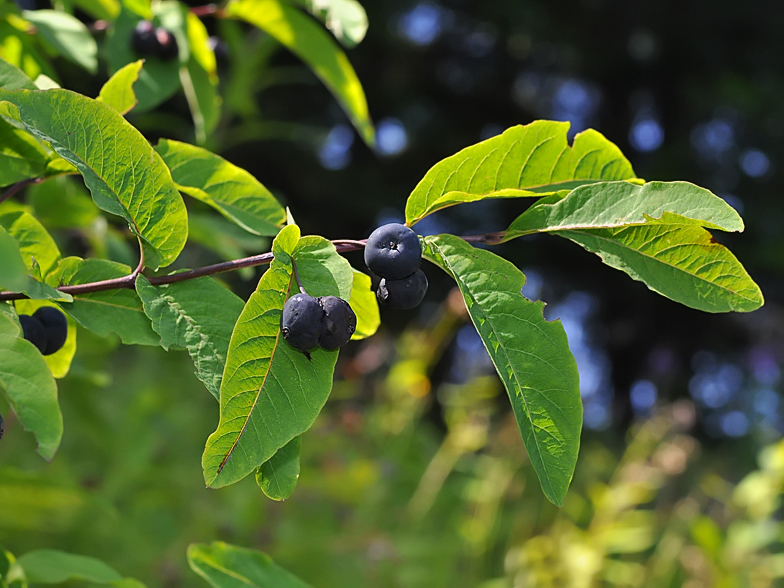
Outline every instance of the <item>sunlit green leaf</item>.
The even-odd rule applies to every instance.
[[[375,144],[374,130],[369,115],[366,99],[361,85],[347,57],[331,37],[310,18],[295,8],[278,0],[233,0],[226,8],[227,15],[242,19],[262,29],[302,59],[325,84],[336,97],[365,142],[370,145]]]
[[[209,487],[219,487],[236,482],[253,472],[292,439],[310,428],[326,401],[332,386],[332,376],[338,353],[317,348],[307,355],[294,349],[281,337],[280,320],[283,304],[297,288],[293,275],[292,256],[296,256],[298,270],[311,296],[341,295],[340,280],[323,272],[310,276],[311,258],[320,251],[312,240],[297,252],[300,243],[298,226],[290,224],[280,232],[273,244],[274,259],[245,306],[232,335],[220,392],[220,420],[217,430],[208,438],[202,461],[205,481]]]
[[[344,46],[351,48],[361,42],[365,35],[368,27],[367,16],[363,7],[357,0],[293,0],[298,4],[306,7],[310,12],[324,21],[327,27]]]
[[[376,294],[371,288],[371,278],[366,274],[355,269],[353,271],[353,285],[349,303],[357,318],[357,325],[354,333],[351,338],[353,340],[359,340],[372,336],[377,330],[380,325],[380,314]]]
[[[549,500],[558,505],[562,504],[572,478],[578,454],[582,421],[582,408],[577,367],[560,321],[546,321],[543,317],[543,303],[529,301],[520,293],[526,278],[513,264],[488,251],[474,248],[460,238],[450,235],[438,235],[424,239],[426,257],[443,269],[456,280],[472,320],[509,395],[520,433],[545,495]]]
[[[232,332],[244,305],[244,301],[209,276],[167,285],[154,286],[143,276],[138,276],[136,283],[137,291],[144,305],[144,311],[152,322],[152,328],[161,336],[161,345],[167,350],[173,345],[187,349],[196,367],[196,375],[215,398],[219,399],[221,379]]]
[[[222,542],[217,542],[210,544],[193,544],[188,547],[187,555],[190,568],[216,588],[310,588],[310,586],[274,563],[271,558],[262,552],[233,546]]]
[[[97,205],[105,211],[121,216],[128,222],[132,231],[145,240],[147,265],[154,268],[171,263],[182,249],[187,238],[187,213],[166,166],[142,135],[111,107],[73,92],[65,90],[33,91],[22,90],[11,92],[0,90],[0,112],[21,122],[27,130],[35,136],[50,143],[55,152],[78,168]]]
[[[279,501],[287,499],[294,492],[300,473],[301,436],[297,436],[282,447],[269,459],[261,465],[256,472],[256,479],[257,483],[267,497]]]
[[[54,550],[39,550],[29,552],[18,558],[18,562],[22,567],[29,582],[39,584],[59,584],[71,580],[80,580],[103,584],[108,584],[122,579],[121,575],[115,570],[100,560],[80,555],[76,555]]]
[[[4,59],[0,58],[0,88],[9,90],[24,89],[33,90],[37,88],[30,78],[20,69]]]
[[[61,11],[42,9],[44,10],[22,11],[24,18],[34,24],[38,33],[63,57],[85,68],[91,73],[97,73],[97,44],[87,28],[82,22],[73,16]]]
[[[141,301],[133,289],[112,289],[82,294],[75,296],[72,303],[62,303],[60,307],[84,327],[103,337],[116,333],[125,344],[159,345],[160,339],[152,329],[150,321],[144,313]],[[131,268],[123,264],[100,259],[88,259],[84,260],[74,257],[61,259],[58,269],[58,277],[64,286],[88,283],[126,276],[131,273]]]
[[[184,143],[168,140],[161,140],[155,149],[170,169],[173,179],[179,190],[213,207],[229,219],[251,232],[260,235],[276,235],[285,220],[285,211],[272,194],[257,180],[249,173],[205,149]]]
[[[577,134],[571,147],[567,143],[568,122],[536,121],[528,125],[509,128],[504,133],[467,148],[441,161],[431,168],[409,196],[406,206],[406,220],[409,225],[440,209],[460,203],[492,198],[536,197],[566,189],[570,190],[584,184],[602,181],[629,180],[635,177],[631,165],[616,146],[596,131],[590,130]]]
[[[4,227],[10,235],[14,237],[19,244],[19,250],[28,269],[32,270],[32,261],[35,260],[44,276],[54,268],[60,258],[60,251],[55,242],[43,226],[32,214],[22,211],[0,213],[0,226]]]
[[[0,118],[0,187],[9,185],[24,180],[43,176],[49,156],[45,148],[29,134]]]
[[[57,399],[57,387],[54,379],[38,349],[31,343],[22,338],[22,331],[20,325],[5,314],[0,313],[0,385],[14,411],[25,429],[33,433],[38,443],[38,453],[47,460],[51,460],[59,446],[63,430],[62,417]]]
[[[0,225],[0,288],[17,292],[22,292],[34,299],[71,300],[71,296],[56,290],[52,287],[35,279],[30,275],[31,271],[30,266],[25,264],[18,241],[6,231],[7,230]]]
[[[596,183],[580,187],[563,196],[555,195],[543,198],[535,203],[515,220],[506,232],[505,239],[536,232],[590,228],[610,228],[659,220],[669,223],[680,222],[728,231],[742,231],[744,227],[742,219],[735,210],[724,201],[707,190],[686,182],[652,182],[642,185],[621,182]],[[662,220],[666,212],[679,216]]]
[[[681,223],[672,224],[650,223],[651,224],[605,229],[592,229],[561,231],[555,233],[577,243],[600,256],[606,264],[625,272],[635,279],[644,282],[650,289],[687,306],[708,312],[748,312],[758,309],[764,302],[761,291],[731,252],[715,240],[708,231],[698,226]]]
[[[138,102],[132,86],[138,79],[140,71],[143,65],[143,60],[138,60],[127,65],[119,69],[104,85],[101,90],[97,100],[109,105],[123,115],[129,112]]]
[[[40,48],[40,44],[33,33],[33,26],[15,15],[11,15],[22,24],[29,26],[27,30],[13,25],[5,19],[0,19],[0,57],[23,72],[28,79],[32,80],[42,73],[53,79],[57,79],[56,73],[48,61],[47,57]],[[35,89],[30,87],[24,86],[28,89]],[[15,89],[23,87],[18,85]]]

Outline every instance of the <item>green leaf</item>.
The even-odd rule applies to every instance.
[[[114,20],[118,15],[120,11],[120,2],[117,0],[72,0],[73,4],[92,16],[97,20]]]
[[[294,256],[302,285],[310,295],[314,297],[332,295],[338,296],[345,300],[349,300],[351,295],[353,282],[353,270],[347,260],[338,254],[333,244],[321,236],[305,236],[300,239],[294,251]]]
[[[49,156],[45,148],[36,140],[26,132],[15,127],[0,117],[0,187],[10,185],[20,181],[43,176]]]
[[[303,60],[331,91],[343,108],[365,142],[371,146],[375,144],[374,130],[369,115],[366,99],[361,85],[347,57],[331,37],[310,18],[294,8],[277,0],[236,0],[229,3],[226,9],[227,16],[235,17],[246,21],[262,29]]]
[[[38,89],[33,82],[22,70],[0,57],[0,88],[11,90],[24,89],[33,90]]]
[[[55,242],[40,222],[30,213],[23,211],[8,212],[0,215],[0,226],[4,227],[8,232],[19,244],[20,253],[28,269],[32,270],[34,259],[42,273],[45,277],[56,265],[60,258],[60,252]]]
[[[156,268],[174,261],[187,240],[187,211],[165,165],[143,136],[116,111],[105,104],[66,90],[32,91],[22,90],[11,92],[0,90],[0,112],[21,122],[28,131],[41,140],[49,142],[56,153],[75,166],[83,176],[95,202],[101,209],[125,218],[134,233],[142,237],[147,246],[145,250],[148,266]]]
[[[185,22],[184,9],[175,2],[159,2],[158,10],[153,21],[156,26],[163,26],[174,34],[180,51],[179,59],[163,60],[153,57],[147,58],[143,67],[139,73],[139,80],[133,85],[138,103],[134,112],[142,112],[150,110],[177,92],[180,87],[179,67],[188,60],[187,36],[185,32]],[[144,17],[132,11],[124,4],[120,13],[111,30],[106,43],[106,55],[110,72],[116,72],[128,64],[137,61],[141,57],[131,49],[131,39],[135,27]]]
[[[353,340],[360,340],[372,336],[377,330],[380,325],[380,314],[376,294],[371,288],[371,278],[366,274],[355,269],[353,271],[353,285],[349,302],[352,309],[356,315],[357,319],[357,324],[356,329],[351,338]]]
[[[20,291],[26,287],[29,281],[28,270],[21,255],[18,242],[2,227],[0,227],[0,288],[12,291]]]
[[[365,36],[368,26],[367,14],[361,4],[355,0],[294,0],[294,2],[305,7],[315,16],[324,21],[327,27],[342,44],[349,48],[356,46]]]
[[[509,395],[520,433],[545,496],[558,506],[562,504],[574,472],[579,446],[582,421],[582,410],[577,367],[560,321],[546,321],[543,317],[543,303],[529,301],[520,293],[526,278],[514,265],[490,252],[474,248],[460,238],[450,235],[438,235],[424,238],[425,255],[454,278],[463,296],[471,318]]]
[[[138,102],[132,86],[139,79],[139,73],[142,68],[144,61],[138,60],[127,65],[119,69],[104,85],[101,90],[97,100],[110,106],[123,115],[129,112]]]
[[[22,16],[34,25],[38,33],[63,57],[83,67],[93,74],[97,73],[97,45],[89,31],[83,23],[73,16],[64,12],[44,9],[45,10],[23,11]]]
[[[55,80],[56,74],[43,51],[39,48],[41,44],[33,33],[33,26],[17,16],[13,14],[14,26],[8,20],[13,15],[9,15],[4,19],[0,19],[0,55],[15,67],[21,69],[30,80],[34,79],[42,73]],[[26,24],[28,28],[23,28]]]
[[[154,286],[141,274],[136,281],[137,292],[143,303],[145,313],[152,322],[152,326],[161,339],[161,345],[167,350],[173,345],[187,349],[196,367],[196,375],[215,398],[219,400],[220,386],[226,357],[232,332],[244,306],[244,301],[209,276],[167,285]]]
[[[266,496],[279,502],[286,499],[294,492],[300,473],[301,436],[297,436],[282,447],[268,460],[261,465],[256,472],[256,481]]]
[[[103,584],[109,584],[122,579],[122,575],[99,559],[53,550],[37,550],[26,553],[17,559],[19,564],[24,570],[29,583],[52,584],[59,584],[71,580],[80,580]]]
[[[125,344],[159,345],[160,339],[153,330],[149,320],[144,313],[142,304],[134,289],[113,289],[77,295],[71,303],[61,303],[60,307],[84,327],[103,337],[107,337],[112,333],[117,334]],[[123,264],[101,259],[88,259],[84,260],[74,257],[61,259],[58,269],[58,279],[65,285],[83,284],[127,276],[131,273],[131,268]]]
[[[319,348],[311,352],[309,357],[290,346],[280,335],[280,318],[284,303],[297,288],[293,278],[292,259],[299,242],[299,227],[290,224],[280,232],[273,243],[274,261],[260,279],[257,289],[250,297],[235,327],[230,343],[220,393],[220,420],[217,430],[208,438],[202,461],[205,481],[209,487],[221,487],[238,481],[254,471],[274,455],[276,451],[312,425],[326,401],[332,386],[332,376],[339,352]],[[320,274],[317,279],[309,279],[311,296],[340,295],[340,289]],[[297,257],[298,269],[305,260],[307,251]]]
[[[173,179],[179,190],[213,207],[226,217],[252,233],[259,235],[276,235],[287,217],[283,208],[269,191],[249,173],[205,149],[184,143],[163,139],[157,145],[156,150],[170,169]]]
[[[217,64],[214,52],[209,43],[209,35],[205,26],[197,16],[189,12],[187,16],[187,33],[190,52],[190,58],[185,69],[181,69],[182,84],[187,98],[194,122],[196,139],[198,143],[204,143],[206,139],[215,129],[220,119],[220,107],[222,102],[218,90]]]
[[[189,244],[196,243],[216,253],[222,259],[227,261],[244,257],[249,253],[257,253],[269,250],[270,240],[247,232],[244,229],[223,217],[212,213],[201,213],[189,211]],[[248,267],[239,269],[240,276],[247,281],[254,275],[254,268]]]
[[[761,307],[764,301],[761,291],[731,252],[713,239],[710,233],[701,227],[682,223],[666,224],[655,222],[650,224],[615,228],[559,231],[554,234],[570,239],[601,257],[604,263],[625,272],[635,279],[643,282],[652,290],[686,306],[708,312],[749,312]]]
[[[570,190],[587,183],[634,179],[634,173],[630,164],[617,147],[596,131],[590,130],[577,134],[571,147],[567,143],[568,122],[536,121],[528,125],[509,128],[504,133],[467,148],[441,161],[431,168],[409,196],[406,206],[406,222],[411,225],[437,210],[457,204],[491,198],[537,197],[554,193],[561,190]]]
[[[52,178],[44,182],[33,185],[27,188],[27,201],[32,205],[35,216],[48,228],[80,228],[87,229],[93,226],[100,214],[80,180],[78,183],[71,178],[61,176]],[[103,226],[103,219],[98,224]]]
[[[63,430],[62,417],[57,399],[57,386],[39,350],[31,343],[22,338],[22,330],[19,324],[4,313],[0,313],[0,384],[11,406],[25,429],[33,433],[38,443],[37,452],[47,460],[51,460],[59,446]]]
[[[4,588],[27,588],[28,586],[23,570],[12,553],[4,549],[0,548],[0,585]]]
[[[667,223],[681,222],[728,231],[742,231],[744,227],[742,219],[735,210],[724,201],[707,190],[686,182],[650,182],[643,185],[637,185],[622,181],[591,184],[574,189],[565,196],[555,195],[540,199],[514,221],[507,231],[504,240],[535,232],[581,229],[586,228],[609,228],[635,224],[643,224],[661,219],[668,212],[680,216],[666,219]]]
[[[62,348],[56,352],[43,357],[52,374],[56,379],[60,379],[66,376],[69,371],[76,349],[76,339],[77,331],[75,321],[66,315],[68,323],[67,338]],[[14,303],[18,314],[24,314],[31,315],[39,308],[45,306],[50,306],[60,309],[57,305],[49,301],[29,300],[19,300]]]
[[[72,297],[68,294],[63,293],[44,283],[33,279],[30,275],[30,270],[23,259],[19,244],[16,239],[7,232],[5,228],[0,225],[0,287],[15,292],[22,292],[33,299],[46,299],[70,301]]]
[[[310,588],[310,586],[274,563],[270,557],[261,552],[234,546],[221,542],[215,542],[210,545],[204,544],[191,544],[187,551],[188,562],[192,570],[202,577],[215,588]]]

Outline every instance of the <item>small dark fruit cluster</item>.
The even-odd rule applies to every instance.
[[[336,296],[330,296],[314,298],[304,293],[299,293],[286,300],[281,317],[281,332],[284,338],[292,347],[306,354],[319,346],[327,350],[335,350],[348,342],[355,331],[357,322],[356,315],[346,301]]]
[[[162,60],[171,60],[176,58],[180,54],[175,36],[168,30],[162,27],[156,28],[152,22],[147,20],[142,20],[136,26],[131,38],[131,47],[140,57],[156,57]]]
[[[402,224],[390,223],[377,228],[367,240],[364,253],[365,263],[371,271],[382,278],[377,290],[377,298],[385,305],[399,309],[410,309],[419,305],[427,292],[428,284],[427,279],[423,271],[419,269],[422,253],[420,240],[414,231]]]
[[[23,337],[37,347],[43,355],[50,355],[61,349],[66,341],[68,324],[65,315],[59,310],[50,306],[45,306],[36,310],[32,316],[21,314],[19,318],[23,331]]]

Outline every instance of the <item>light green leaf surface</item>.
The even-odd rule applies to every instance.
[[[20,181],[43,176],[49,157],[48,153],[41,143],[34,139],[31,135],[0,118],[0,187],[10,185]]]
[[[0,112],[21,122],[28,131],[41,140],[48,141],[56,153],[75,166],[83,176],[96,204],[103,210],[124,217],[134,233],[141,236],[146,244],[147,265],[153,268],[172,263],[183,247],[187,238],[187,211],[166,166],[144,137],[117,112],[109,106],[67,90],[32,91],[22,90],[11,93],[0,89]]]
[[[331,295],[338,296],[345,300],[349,300],[351,295],[353,282],[353,270],[347,260],[338,254],[333,244],[325,238],[318,236],[306,236],[300,238],[294,251],[294,257],[302,285],[310,295],[315,297]]]
[[[112,333],[117,334],[125,344],[159,345],[160,339],[152,329],[150,321],[144,313],[141,301],[133,289],[114,289],[81,294],[73,298],[73,302],[60,304],[61,308],[84,327],[103,337],[107,337]],[[57,273],[62,285],[76,285],[126,276],[131,273],[131,268],[123,264],[101,259],[88,259],[84,260],[74,257],[61,259]]]
[[[324,21],[326,26],[343,45],[349,48],[356,46],[365,36],[368,26],[368,20],[365,10],[357,0],[293,0],[298,4],[304,6],[314,15]]]
[[[744,227],[742,219],[735,210],[724,201],[707,190],[686,182],[650,182],[643,185],[637,185],[622,181],[591,184],[574,189],[563,197],[555,195],[540,199],[514,221],[506,232],[505,240],[536,232],[590,228],[609,228],[635,224],[643,224],[657,220],[669,223],[682,222],[727,231],[742,231]],[[662,219],[666,212],[680,216]]]
[[[31,343],[23,339],[21,325],[4,313],[0,313],[0,386],[23,427],[34,434],[38,443],[37,452],[47,460],[51,460],[59,446],[63,430],[62,417],[57,398],[57,387],[55,381],[38,349]]]
[[[217,430],[208,438],[202,461],[206,484],[210,487],[221,487],[238,481],[254,471],[274,455],[276,451],[312,425],[326,401],[332,386],[332,379],[338,353],[317,348],[307,356],[291,347],[280,335],[280,318],[284,303],[297,288],[293,278],[292,259],[299,240],[299,227],[290,224],[280,232],[273,243],[274,260],[261,278],[255,292],[250,296],[232,334],[220,394],[220,420]],[[324,281],[310,282],[323,288],[310,295],[339,295],[339,289]]]
[[[355,269],[353,271],[353,285],[349,302],[351,307],[357,318],[357,324],[356,329],[351,338],[353,340],[360,340],[372,336],[377,330],[380,325],[380,315],[378,303],[375,291],[371,289],[372,282],[370,276]]]
[[[61,88],[59,84],[51,78],[43,74],[40,74],[35,78],[34,83],[37,89],[42,90],[46,90],[50,89]]]
[[[142,68],[144,61],[138,60],[127,65],[119,69],[104,85],[101,90],[97,100],[110,106],[123,115],[129,112],[138,102],[132,86],[139,79],[139,73]]]
[[[60,379],[66,376],[69,371],[76,349],[76,342],[77,330],[75,321],[66,315],[68,324],[66,341],[61,349],[54,353],[44,356],[44,360],[55,378]],[[43,306],[50,306],[60,309],[57,305],[49,301],[29,300],[16,300],[15,305],[17,313],[31,315],[39,308]]]
[[[196,141],[203,144],[215,128],[220,120],[220,111],[221,99],[217,89],[217,79],[213,81],[205,70],[192,56],[186,67],[180,70],[181,81],[189,106],[194,124]]]
[[[157,5],[159,9],[153,21],[156,26],[164,26],[174,34],[180,50],[180,59],[164,60],[154,57],[147,57],[134,86],[134,91],[138,102],[134,112],[144,112],[153,108],[176,93],[180,87],[179,70],[182,64],[187,62],[188,55],[187,38],[184,28],[185,24],[184,10],[177,7],[177,2],[162,2]],[[135,26],[144,18],[124,5],[108,36],[105,50],[110,72],[116,72],[128,64],[137,61],[142,57],[134,52],[131,47],[131,39]]]
[[[526,278],[514,265],[490,252],[474,248],[460,238],[450,235],[438,235],[424,238],[425,255],[454,278],[464,298],[470,316],[507,390],[523,441],[545,496],[558,506],[562,504],[572,478],[578,454],[582,421],[582,408],[577,367],[569,348],[567,338],[560,321],[546,321],[543,317],[543,303],[529,301],[520,293]]]
[[[244,301],[212,278],[206,277],[166,285],[154,286],[141,274],[136,281],[137,292],[144,305],[144,311],[152,322],[152,327],[161,339],[161,345],[167,350],[173,345],[187,349],[196,367],[196,375],[215,398],[219,399],[221,378],[232,332],[244,306]]]
[[[44,10],[22,11],[23,17],[34,25],[38,33],[63,57],[83,67],[93,74],[97,73],[97,44],[84,23],[73,16],[61,11],[42,9]]]
[[[221,542],[215,542],[211,544],[191,544],[187,551],[188,562],[192,570],[201,576],[215,588],[311,588],[310,586],[274,563],[271,558],[262,552],[238,547]]]
[[[466,148],[434,165],[415,188],[409,197],[406,206],[406,222],[411,225],[437,210],[460,203],[492,198],[537,197],[599,181],[629,180],[635,177],[631,165],[616,146],[595,130],[588,130],[577,134],[571,147],[567,143],[568,122],[536,121],[528,125],[511,127],[502,134]]]
[[[286,499],[294,492],[300,473],[301,436],[297,436],[282,447],[268,460],[261,465],[256,472],[256,481],[266,496],[279,502]]]
[[[0,288],[17,292],[22,292],[33,299],[45,299],[70,301],[72,299],[70,295],[58,291],[54,288],[33,278],[30,274],[32,270],[24,261],[18,241],[12,236],[0,224]]]
[[[35,91],[36,87],[32,80],[19,68],[0,57],[0,88],[8,90],[26,89]]]
[[[594,229],[555,232],[560,236],[568,238],[601,257],[605,264],[625,272],[635,279],[643,282],[652,290],[692,308],[708,312],[748,312],[758,309],[764,302],[763,295],[741,264],[729,250],[715,241],[707,230],[695,225],[650,223],[651,224],[607,229]]]
[[[213,207],[226,217],[254,234],[271,236],[277,234],[286,217],[284,209],[267,189],[249,173],[205,149],[184,143],[164,139],[156,146],[156,150],[170,169],[173,179],[179,190]]]
[[[191,58],[195,60],[207,74],[213,82],[217,82],[217,63],[215,55],[209,41],[209,33],[201,19],[191,12],[188,12],[186,19],[187,37],[190,50]]]
[[[23,211],[14,211],[0,214],[0,224],[19,244],[20,253],[28,269],[32,270],[34,259],[38,265],[42,274],[46,276],[56,265],[60,258],[60,252],[54,240],[39,221],[30,213]]]
[[[229,3],[226,9],[226,15],[244,20],[262,29],[303,60],[331,91],[343,108],[365,142],[371,146],[375,144],[374,130],[370,118],[364,92],[354,70],[346,56],[334,40],[310,18],[297,9],[278,0],[236,0]]]
[[[35,584],[59,584],[71,580],[79,580],[92,582],[100,584],[109,584],[122,579],[122,575],[99,559],[53,550],[37,550],[25,554],[18,558],[18,562],[24,570],[28,581]]]

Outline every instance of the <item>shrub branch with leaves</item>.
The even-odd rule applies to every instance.
[[[76,349],[76,324],[102,337],[117,335],[123,343],[187,349],[200,380],[219,403],[220,424],[207,439],[202,462],[206,485],[217,489],[254,474],[263,493],[277,501],[291,496],[297,482],[302,439],[329,398],[339,350],[316,347],[304,353],[287,343],[281,329],[281,314],[289,298],[301,290],[313,297],[336,297],[348,302],[357,320],[352,340],[372,336],[380,322],[370,276],[351,266],[341,254],[365,248],[366,240],[302,236],[291,215],[255,177],[204,147],[163,138],[154,148],[124,115],[151,109],[180,89],[186,94],[194,123],[194,136],[200,144],[216,129],[220,115],[215,59],[199,16],[242,20],[263,30],[306,62],[335,96],[364,140],[373,146],[374,135],[361,85],[338,43],[301,10],[301,4],[325,21],[341,42],[352,46],[364,35],[359,4],[288,2],[276,0],[233,0],[220,7],[187,8],[174,2],[77,2],[96,19],[92,31],[109,30],[104,42],[111,76],[96,99],[56,87],[45,59],[24,70],[0,59],[0,223],[0,385],[23,427],[37,437],[39,454],[52,459],[64,434],[55,379],[65,377]],[[443,208],[488,199],[526,198],[531,205],[502,232],[462,237],[449,234],[418,237],[423,257],[455,280],[473,322],[508,393],[521,437],[547,499],[562,505],[578,459],[582,414],[578,372],[561,321],[545,321],[542,302],[529,301],[520,292],[527,278],[516,266],[485,247],[535,233],[549,233],[571,240],[659,294],[705,312],[753,311],[764,303],[760,290],[730,251],[714,239],[710,231],[743,231],[743,221],[732,207],[707,190],[685,182],[647,182],[637,177],[619,149],[595,130],[581,132],[568,144],[568,122],[537,121],[473,145],[434,165],[410,194],[404,212],[408,228]],[[122,220],[139,246],[136,268],[103,258],[64,257],[42,222],[16,200],[29,186],[80,175],[98,209]],[[271,251],[162,275],[189,243],[189,214],[183,194],[204,204],[251,236],[274,236]],[[216,587],[230,586],[225,570],[259,576],[248,581],[254,585],[303,586],[262,554],[222,544],[190,546],[190,566]],[[32,581],[55,583],[74,577],[101,583],[125,582],[115,571],[86,558],[42,550],[16,560],[7,551],[0,572],[5,586]],[[56,52],[94,74],[98,66],[93,32],[66,11],[17,12],[5,8],[4,18],[28,24]],[[63,348],[45,356],[24,336],[18,316],[55,306],[69,317]],[[178,53],[173,59],[138,59],[130,39],[140,22],[148,21],[173,33]],[[269,263],[247,302],[210,276]],[[60,570],[56,578],[42,575],[44,567]]]

